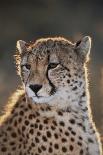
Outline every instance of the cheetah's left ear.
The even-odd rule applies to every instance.
[[[20,54],[22,54],[22,53],[27,51],[26,44],[26,42],[21,40],[19,40],[18,39],[17,44],[16,46]]]
[[[83,37],[80,41],[78,41],[75,45],[75,49],[78,53],[79,54],[85,58],[85,57],[89,56],[91,47],[91,38],[88,36]]]

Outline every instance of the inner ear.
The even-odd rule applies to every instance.
[[[87,58],[85,57],[89,56],[91,47],[91,38],[88,36],[83,37],[81,40],[80,40],[76,42],[75,46],[75,50],[79,56],[82,56],[82,58]]]

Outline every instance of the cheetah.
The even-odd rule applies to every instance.
[[[89,97],[88,86],[86,63],[87,63],[89,57],[91,46],[91,39],[89,36],[85,36],[79,41],[73,43],[62,37],[46,38],[40,39],[32,43],[27,43],[21,40],[17,41],[17,46],[18,52],[16,55],[16,61],[17,69],[22,81],[22,86],[13,96],[6,108],[6,113],[1,117],[0,122],[0,155],[102,155],[101,144],[99,135],[94,124],[92,120]]]

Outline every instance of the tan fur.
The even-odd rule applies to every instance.
[[[89,37],[85,37],[78,43],[74,44],[63,38],[59,37],[57,38],[51,38],[41,39],[32,44],[28,44],[23,41],[18,41],[17,46],[19,52],[16,56],[16,62],[19,74],[23,82],[24,87],[15,94],[13,95],[13,99],[9,101],[10,103],[10,108],[6,107],[7,114],[1,117],[0,122],[0,155],[66,155],[102,155],[100,139],[94,124],[93,125],[89,101],[89,97],[87,80],[85,64],[90,51],[91,42]],[[42,86],[36,95],[35,89],[32,89],[31,85],[42,85]]]

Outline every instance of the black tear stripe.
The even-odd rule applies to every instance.
[[[48,76],[48,72],[49,68],[47,68],[46,76],[48,80],[50,85],[52,88],[50,94],[51,95],[53,95],[56,91],[56,87],[55,86],[50,80]],[[48,57],[48,63],[49,61],[49,55]]]
[[[50,94],[51,95],[53,95],[56,91],[56,87],[55,86],[50,80],[48,76],[48,70],[47,68],[46,76],[49,82],[49,83],[52,88]]]

